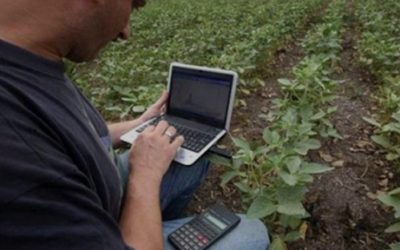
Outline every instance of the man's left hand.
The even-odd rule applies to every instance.
[[[168,99],[168,92],[166,91],[164,91],[158,100],[147,109],[139,118],[141,122],[145,122],[155,117],[163,114],[166,110],[166,103]]]
[[[154,117],[161,115],[165,112],[166,108],[166,103],[168,99],[168,92],[164,91],[158,100],[152,105],[137,119],[130,121],[113,124],[108,125],[109,132],[114,148],[119,148],[122,144],[120,138],[123,134],[127,132],[133,128],[138,126]]]

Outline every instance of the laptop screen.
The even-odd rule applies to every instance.
[[[175,66],[173,67],[170,86],[170,95],[168,103],[168,114],[176,116],[221,128],[224,128],[226,119],[227,119],[230,100],[231,89],[233,85],[234,77],[233,75],[211,72],[200,70],[183,68]]]

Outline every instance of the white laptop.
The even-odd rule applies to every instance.
[[[169,124],[177,129],[177,133],[184,136],[185,142],[178,151],[176,156],[175,161],[184,165],[191,165],[197,161],[203,154],[228,132],[230,125],[238,76],[236,72],[224,70],[196,66],[177,63],[172,63],[170,67],[168,86],[169,96],[166,107],[166,113],[159,117],[154,118],[133,129],[121,137],[121,140],[128,143],[132,143],[143,130],[148,126],[155,125],[161,120],[166,120]]]

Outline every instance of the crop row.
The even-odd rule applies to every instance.
[[[400,12],[400,2],[393,0],[385,1],[367,0],[358,3],[357,8],[357,14],[358,20],[361,26],[361,37],[358,44],[359,60],[375,77],[380,84],[380,89],[375,97],[382,108],[380,113],[373,118],[365,118],[365,120],[376,127],[375,135],[371,139],[386,151],[386,160],[393,162],[398,170],[400,166],[400,20],[398,16]],[[378,198],[384,204],[391,207],[396,211],[395,218],[400,220],[400,187],[388,193],[379,193]],[[386,233],[400,232],[400,222],[398,222],[386,229]],[[394,244],[391,249],[400,249],[400,244]]]
[[[243,203],[249,205],[248,213],[249,217],[264,218],[276,236],[272,245],[272,249],[284,249],[284,241],[291,241],[304,237],[307,225],[303,220],[309,216],[302,203],[307,191],[307,185],[313,181],[313,175],[329,171],[330,167],[317,163],[308,161],[306,157],[309,151],[319,149],[321,144],[317,137],[331,137],[340,138],[334,127],[329,120],[330,115],[335,112],[336,108],[329,105],[335,97],[335,88],[338,82],[331,78],[335,63],[338,59],[342,49],[343,22],[346,4],[346,0],[333,0],[329,6],[321,23],[309,31],[303,44],[307,56],[293,69],[294,79],[279,79],[282,97],[274,101],[275,107],[266,117],[270,125],[263,131],[263,143],[248,142],[242,139],[235,138],[234,143],[239,148],[230,167],[230,171],[223,176],[223,184],[232,180],[242,193]]]
[[[134,107],[134,111],[143,111],[143,107],[153,101],[165,86],[166,78],[169,64],[173,61],[231,69],[241,73],[240,92],[249,93],[252,86],[261,83],[254,74],[258,60],[270,60],[277,48],[287,41],[295,34],[302,30],[310,16],[321,7],[323,0],[306,0],[302,1],[290,0],[285,1],[273,0],[256,0],[252,1],[236,0],[205,0],[199,1],[173,0],[153,0],[146,7],[133,14],[132,23],[133,40],[127,42],[114,44],[109,47],[94,64],[72,67],[70,71],[72,77],[85,91],[100,110],[108,116],[115,118],[115,113],[127,115]]]

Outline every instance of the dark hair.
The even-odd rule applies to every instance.
[[[145,6],[146,2],[146,0],[132,0],[132,9],[137,9],[141,7]]]

